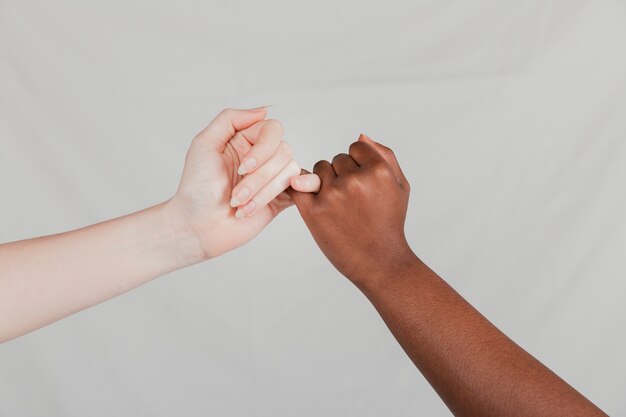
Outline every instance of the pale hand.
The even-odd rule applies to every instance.
[[[251,110],[224,110],[202,131],[195,137],[188,152],[182,177],[178,190],[173,198],[167,202],[168,210],[180,221],[177,221],[197,238],[202,260],[213,258],[240,246],[253,238],[283,210],[294,203],[285,191],[290,185],[291,178],[298,177],[301,171],[297,162],[293,160],[290,147],[283,139],[283,127],[277,120],[266,120],[266,108]],[[319,178],[304,175],[295,187],[300,191],[306,192],[315,191],[319,188]]]

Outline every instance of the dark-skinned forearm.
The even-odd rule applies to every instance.
[[[313,170],[320,178],[322,184],[318,195],[290,193],[321,250],[339,271],[357,285],[373,303],[403,348],[456,416],[516,416],[605,416],[601,411],[557,376],[505,336],[414,255],[404,237],[404,222],[407,212],[410,186],[392,150],[361,134],[358,141],[351,144],[347,154],[336,155],[331,162],[319,161]]]
[[[415,257],[411,260],[402,262],[404,267],[367,277],[350,277],[361,289],[374,305],[394,335],[408,355],[451,410],[455,416],[569,416],[602,416],[606,415],[583,396],[502,333],[469,304],[444,281]]]

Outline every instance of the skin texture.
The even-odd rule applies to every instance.
[[[337,155],[331,162],[319,161],[313,171],[321,178],[321,188],[317,194],[290,193],[320,249],[340,272],[354,283],[370,300],[405,351],[455,416],[529,417],[534,416],[606,416],[601,410],[502,333],[469,304],[442,279],[416,257],[405,240],[404,225],[410,192],[409,185],[392,151],[362,135],[357,142],[351,145],[348,154]]]
[[[276,120],[266,120],[266,109],[251,110],[225,110],[194,138],[188,153],[180,185],[174,197],[165,202],[139,212],[70,232],[0,245],[0,342],[14,338],[127,291],[166,273],[218,256],[242,245],[254,237],[281,211],[293,203],[285,191],[292,177],[300,174],[300,168],[292,158],[289,146],[284,142],[282,125]],[[317,182],[308,177],[298,189],[305,191]],[[245,163],[251,159],[256,161],[255,166]]]

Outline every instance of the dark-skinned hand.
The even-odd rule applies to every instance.
[[[405,238],[404,227],[410,191],[409,183],[403,173],[393,152],[388,148],[375,142],[362,134],[358,141],[351,144],[348,154],[338,154],[331,161],[319,161],[312,171],[321,179],[321,188],[317,194],[289,191],[313,237],[325,255],[340,272],[359,286],[369,280],[375,279],[380,271],[388,272],[402,267],[415,258]],[[294,181],[307,181],[306,176],[294,178]]]
[[[290,194],[320,248],[337,269],[359,287],[371,302],[405,351],[456,417],[607,416],[601,410],[503,334],[468,303],[438,275],[419,260],[411,250],[405,239],[404,226],[409,196],[409,185],[391,150],[362,135],[350,146],[349,153],[336,155],[331,162],[321,161],[315,165],[313,174],[292,179],[292,187],[302,189],[300,181],[322,181],[318,194],[303,194],[290,190]]]

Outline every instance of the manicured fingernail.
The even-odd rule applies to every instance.
[[[255,112],[259,112],[267,110],[272,105],[266,105],[268,106],[263,106],[252,109],[250,109],[250,111]]]
[[[243,218],[245,216],[244,212],[240,209],[238,209],[235,214],[235,217],[238,218]]]
[[[256,167],[257,163],[257,162],[256,158],[252,157],[250,157],[242,162],[238,169],[238,174],[240,175],[244,175],[252,170]]]
[[[294,184],[298,186],[302,186],[303,185],[303,181],[299,178],[294,178],[294,181],[293,179]]]
[[[250,194],[250,190],[246,187],[241,187],[233,196],[230,203],[231,207],[236,207],[238,206],[248,198]]]

